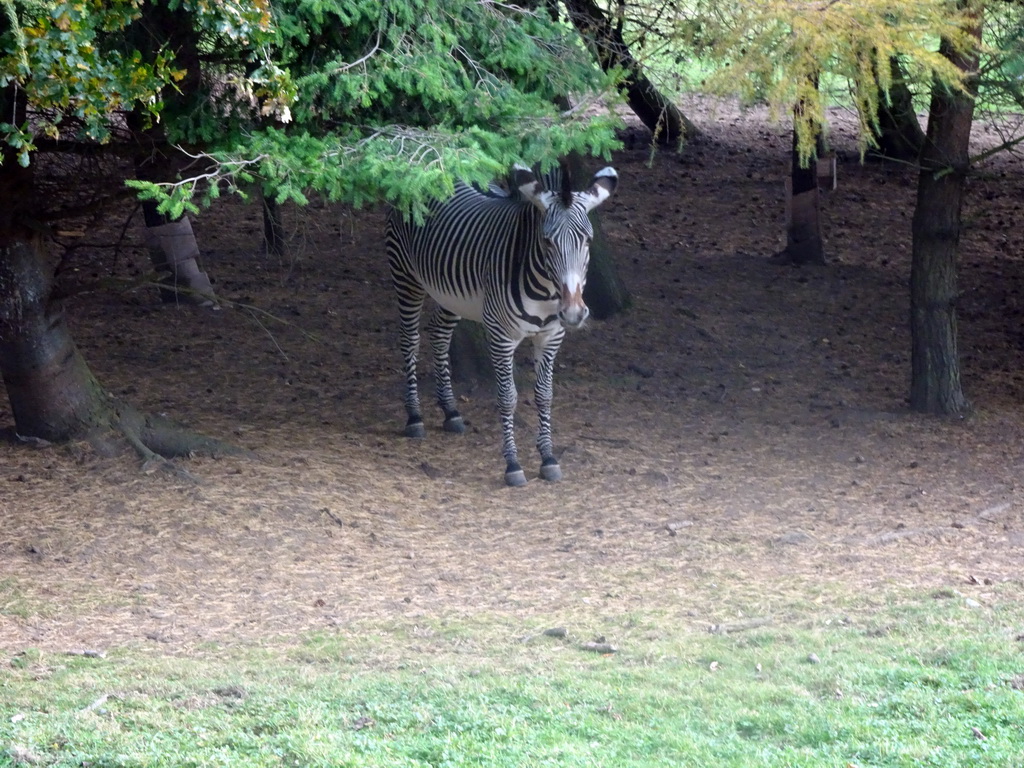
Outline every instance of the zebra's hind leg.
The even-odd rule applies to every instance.
[[[464,421],[456,406],[451,379],[450,356],[450,347],[453,333],[460,317],[440,306],[436,306],[428,323],[427,329],[433,354],[437,401],[445,416],[443,427],[445,431],[460,434],[465,431]]]
[[[551,421],[551,407],[553,396],[553,376],[554,362],[565,331],[560,327],[549,334],[539,334],[533,338],[535,378],[535,388],[534,397],[538,412],[538,427],[537,446],[541,459],[540,478],[550,481],[558,481],[562,479],[562,473],[558,462],[553,452]]]
[[[403,360],[403,368],[406,384],[405,399],[404,403],[408,418],[404,431],[405,436],[413,438],[421,438],[425,436],[425,430],[421,413],[417,377],[417,360],[419,349],[420,335],[419,330],[420,316],[425,298],[425,291],[418,285],[393,267],[393,279],[398,294],[400,314],[400,349]]]
[[[516,487],[525,485],[527,481],[524,471],[518,461],[514,432],[514,417],[517,400],[517,394],[513,371],[513,357],[517,342],[495,335],[488,329],[488,343],[492,365],[495,371],[498,395],[498,403],[503,435],[503,455],[506,461],[505,481],[507,485]]]

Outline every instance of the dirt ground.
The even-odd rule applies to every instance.
[[[635,304],[629,312],[569,336],[558,359],[554,421],[565,481],[504,488],[498,419],[489,392],[469,392],[462,406],[471,428],[463,437],[444,434],[435,418],[424,441],[404,439],[395,307],[382,248],[383,212],[327,207],[285,212],[292,239],[287,260],[264,256],[258,210],[226,200],[195,223],[223,307],[220,311],[162,305],[153,289],[93,292],[70,302],[77,342],[106,387],[145,409],[160,412],[257,452],[257,457],[182,462],[197,479],[141,471],[134,458],[103,458],[83,446],[37,448],[16,441],[6,398],[0,406],[0,629],[0,648],[103,649],[135,645],[188,654],[213,644],[284,641],[303,633],[394,622],[413,627],[481,615],[527,629],[569,622],[595,627],[613,617],[658,615],[694,632],[739,617],[796,615],[807,606],[871,605],[905,589],[962,593],[982,603],[1020,590],[1024,547],[1024,322],[1024,172],[1018,158],[1002,158],[971,183],[961,274],[960,326],[964,384],[976,412],[966,420],[941,420],[908,413],[910,220],[917,181],[909,167],[857,163],[853,134],[838,128],[839,187],[824,199],[828,267],[787,268],[768,261],[782,245],[789,132],[758,113],[695,101],[685,109],[706,134],[678,156],[637,146],[614,155],[622,183],[602,214]],[[123,218],[78,250],[76,279],[136,278],[147,265],[138,215],[115,250]],[[524,392],[519,443],[528,474],[537,471],[530,392]],[[997,133],[978,126],[979,146]]]

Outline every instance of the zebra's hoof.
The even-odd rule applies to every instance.
[[[463,418],[459,415],[448,418],[444,421],[443,427],[444,431],[455,434],[461,434],[465,432],[465,426]]]
[[[519,487],[527,485],[527,480],[524,471],[520,468],[506,471],[505,476],[506,485],[513,487]]]
[[[413,422],[407,424],[404,430],[404,436],[411,438],[421,438],[425,437],[425,428],[423,422]]]
[[[540,469],[540,478],[552,482],[556,482],[562,480],[562,473],[560,467],[557,462],[547,464],[543,464]]]

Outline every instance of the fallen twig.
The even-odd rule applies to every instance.
[[[769,617],[764,617],[732,622],[727,622],[713,625],[709,628],[710,634],[724,635],[759,628],[771,624],[773,620]]]
[[[81,650],[72,650],[66,651],[66,655],[75,656],[80,656],[90,658],[102,659],[106,656],[105,652],[91,649],[83,649]]]
[[[98,709],[104,705],[108,700],[111,696],[108,694],[104,694],[95,700],[90,704],[81,710],[83,712],[93,711]]]
[[[328,508],[324,506],[321,510],[322,513],[326,515],[340,527],[344,527],[344,521]]]
[[[599,642],[590,642],[582,644],[581,649],[586,651],[604,654],[612,654],[618,651],[617,647],[613,646],[612,644]]]
[[[595,442],[601,442],[621,447],[629,445],[631,441],[629,439],[621,438],[610,438],[588,435],[581,435],[579,438]]]
[[[851,537],[846,539],[846,543],[864,545],[888,544],[900,540],[917,536],[923,536],[939,538],[944,534],[950,533],[951,529],[947,527],[931,527],[927,528],[906,528],[866,537]]]
[[[974,520],[978,520],[991,523],[996,522],[995,518],[1003,514],[1011,508],[1011,502],[1004,502],[992,506],[980,512]]]

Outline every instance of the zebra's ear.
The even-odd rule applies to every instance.
[[[544,190],[542,182],[536,176],[532,170],[524,166],[516,165],[513,169],[513,183],[522,197],[532,203],[543,212],[550,206],[551,193]]]
[[[617,172],[611,167],[606,167],[595,174],[591,185],[584,194],[587,211],[594,209],[610,197],[616,189],[618,181]]]

